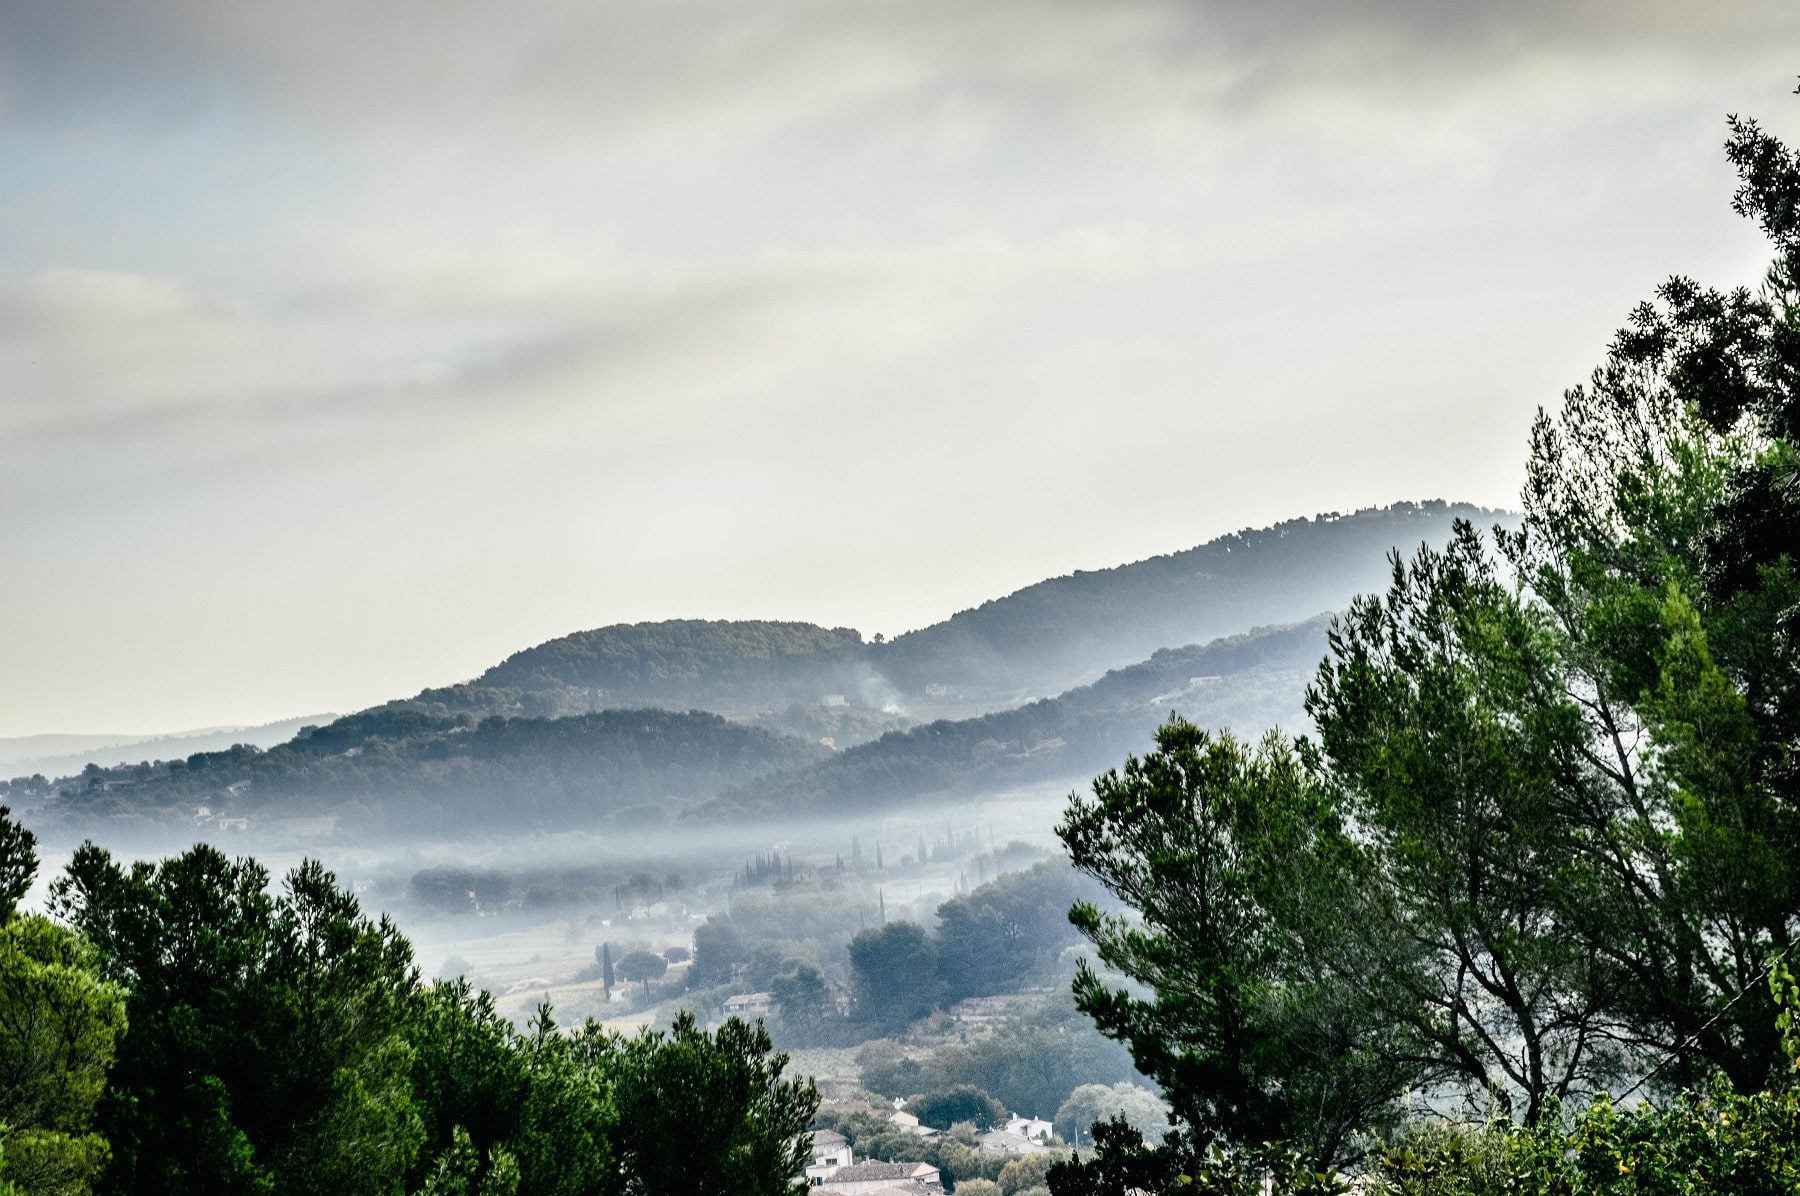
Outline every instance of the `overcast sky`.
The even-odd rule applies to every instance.
[[[579,627],[674,616],[799,618],[893,634],[1046,576],[1181,548],[1243,526],[1412,497],[1513,502],[1530,412],[1585,376],[1630,305],[1672,271],[1716,282],[1754,281],[1764,252],[1727,205],[1733,180],[1719,148],[1729,110],[1800,132],[1800,5],[1605,2],[996,0],[177,1],[7,0],[0,21],[0,731],[154,731],[348,709],[469,676],[511,651]]]

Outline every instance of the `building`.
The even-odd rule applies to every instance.
[[[810,1132],[810,1146],[811,1160],[804,1170],[808,1186],[818,1186],[824,1183],[836,1172],[853,1164],[854,1160],[852,1149],[845,1138],[834,1130],[815,1130]]]
[[[812,1186],[822,1196],[874,1196],[889,1189],[921,1193],[937,1193],[942,1191],[939,1168],[926,1163],[863,1162],[837,1169],[829,1178]]]
[[[773,1009],[773,997],[767,991],[729,996],[724,1003],[725,1015],[746,1018],[754,1018],[768,1015]]]
[[[889,1122],[897,1128],[914,1135],[921,1137],[931,1137],[936,1136],[941,1132],[932,1127],[922,1125],[917,1117],[901,1110],[896,1109],[889,1117]]]
[[[977,1147],[983,1154],[1018,1155],[1039,1153],[1049,1149],[1046,1145],[1018,1133],[1004,1129],[992,1129],[977,1136]]]
[[[1048,1144],[1054,1132],[1053,1123],[1039,1119],[1023,1117],[1015,1115],[1008,1120],[1002,1129],[1040,1143]]]

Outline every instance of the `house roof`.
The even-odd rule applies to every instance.
[[[815,1149],[822,1147],[829,1148],[848,1144],[846,1138],[836,1131],[828,1129],[811,1130],[811,1140]]]
[[[835,1184],[876,1180],[906,1180],[925,1173],[937,1175],[938,1169],[928,1164],[916,1162],[911,1163],[863,1162],[841,1168],[830,1175],[830,1183]]]

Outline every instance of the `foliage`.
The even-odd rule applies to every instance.
[[[769,987],[783,1040],[808,1045],[837,1041],[842,1035],[841,1018],[828,986],[818,969],[809,964],[800,963],[775,978]]]
[[[1354,846],[1298,755],[1273,736],[1254,749],[1172,718],[1157,734],[1157,750],[1096,781],[1091,800],[1073,796],[1059,831],[1075,862],[1138,912],[1139,918],[1103,914],[1091,904],[1076,905],[1069,916],[1096,943],[1102,963],[1147,987],[1148,996],[1111,986],[1083,960],[1074,981],[1077,1003],[1107,1035],[1129,1043],[1136,1066],[1162,1086],[1177,1116],[1207,1141],[1290,1140],[1322,1159],[1334,1158],[1416,1081],[1418,1075],[1377,1052],[1383,1031],[1318,962],[1332,952],[1352,888],[1347,873]]]
[[[98,947],[108,977],[128,988],[128,1028],[121,1041],[101,1119],[113,1148],[114,1182],[127,1188],[356,1193],[390,1191],[409,1168],[423,1136],[405,1079],[411,1052],[404,1036],[417,994],[409,946],[389,921],[370,922],[320,865],[308,862],[290,874],[279,897],[267,894],[268,874],[251,860],[233,861],[204,845],[159,865],[139,863],[126,870],[91,843],[80,848],[54,891],[56,906]]]
[[[12,817],[9,807],[0,804],[0,919],[10,918],[29,889],[37,871],[36,835]]]
[[[239,747],[139,769],[100,770],[64,786],[61,806],[76,818],[213,803],[245,815],[341,810],[378,824],[406,830],[452,818],[470,826],[491,823],[568,826],[590,823],[640,802],[708,798],[730,782],[808,762],[826,753],[817,744],[730,722],[714,714],[657,710],[612,710],[563,718],[441,718],[401,709],[383,709],[341,718],[266,751]],[[132,782],[113,791],[105,783],[120,778]]]
[[[1003,1166],[998,1179],[998,1184],[1002,1192],[1010,1196],[1044,1186],[1051,1169],[1067,1157],[1064,1153],[1047,1151],[1012,1158]]]
[[[647,994],[650,980],[661,978],[667,971],[669,962],[661,956],[647,950],[638,950],[625,954],[614,967],[618,977],[628,982],[635,981],[641,982]]]
[[[853,1016],[876,1035],[900,1029],[930,1011],[941,999],[934,942],[924,929],[911,922],[897,922],[859,933],[849,944],[853,986]]]
[[[1010,1110],[1033,1115],[1052,1115],[1079,1086],[1088,1083],[1114,1083],[1142,1080],[1125,1048],[1101,1036],[1064,998],[1021,1009],[995,1023],[990,1032],[971,1041],[947,1043],[921,1056],[909,1055],[882,1043],[869,1043],[857,1056],[864,1088],[886,1095],[906,1097],[922,1091],[968,1085],[989,1093]]]
[[[619,1164],[631,1196],[680,1191],[700,1196],[773,1196],[790,1192],[809,1157],[804,1133],[818,1107],[818,1095],[809,1082],[781,1078],[788,1057],[774,1052],[766,1030],[733,1018],[712,1035],[699,1030],[691,1014],[682,1013],[667,1036],[646,1031],[630,1039],[604,1034],[591,1023],[574,1040],[611,1079],[617,1117],[616,1140]],[[679,1135],[679,1148],[672,1148],[672,1135]]]
[[[40,916],[18,914],[12,904],[29,887],[35,872],[34,837],[0,808],[0,867],[10,899],[0,918],[0,1186],[44,1196],[81,1196],[90,1191],[108,1158],[108,1142],[94,1130],[95,1113],[125,1020],[125,993],[101,975],[96,952],[75,933]]]
[[[437,1160],[420,1191],[421,1196],[516,1196],[520,1178],[516,1161],[509,1152],[498,1148],[485,1158],[474,1146],[467,1132],[459,1126],[455,1129],[452,1144]]]
[[[926,1092],[914,1097],[907,1102],[907,1111],[916,1116],[921,1124],[943,1130],[961,1122],[972,1123],[978,1130],[986,1130],[1005,1121],[1007,1113],[1006,1108],[987,1094],[967,1085],[960,1085],[946,1090]]]
[[[1074,1089],[1057,1111],[1053,1123],[1058,1136],[1069,1142],[1078,1143],[1091,1139],[1092,1127],[1098,1122],[1121,1118],[1150,1142],[1160,1141],[1170,1128],[1168,1106],[1152,1092],[1136,1084],[1120,1082],[1109,1086],[1101,1084],[1084,1084]]]
[[[1023,979],[1043,969],[1065,947],[1079,939],[1063,912],[1077,901],[1098,896],[1093,885],[1062,860],[1046,861],[1022,872],[1008,874],[937,907],[939,925],[935,935],[939,973],[943,979],[947,1002],[1016,989]]]

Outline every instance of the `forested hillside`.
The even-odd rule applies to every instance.
[[[867,809],[911,797],[990,791],[1029,782],[1086,775],[1139,748],[1173,711],[1249,735],[1300,718],[1302,691],[1326,648],[1326,620],[1321,617],[1299,625],[1254,631],[1204,645],[1159,651],[1147,661],[1109,673],[1096,683],[1011,710],[958,721],[942,720],[863,744],[808,766],[738,786],[710,808],[717,815],[745,810],[818,807]]]
[[[262,818],[337,813],[366,825],[408,829],[438,825],[531,827],[581,825],[645,802],[672,809],[763,772],[802,764],[826,754],[818,744],[730,723],[718,715],[645,709],[609,711],[560,719],[439,718],[408,711],[373,711],[305,730],[292,741],[266,751],[238,748],[162,764],[89,771],[64,786],[63,812],[75,820],[207,806],[211,816]]]
[[[1181,552],[1106,569],[1051,578],[887,642],[865,642],[858,631],[791,622],[678,620],[610,626],[563,636],[517,653],[465,684],[430,689],[396,705],[442,714],[562,715],[612,707],[644,705],[704,709],[736,716],[777,714],[793,704],[809,709],[842,698],[846,709],[880,715],[835,729],[847,743],[876,734],[905,714],[922,717],[976,714],[1059,692],[1163,649],[1202,642],[1257,626],[1293,622],[1345,605],[1353,595],[1383,583],[1386,551],[1444,542],[1458,516],[1484,525],[1509,516],[1482,508],[1436,501],[1291,520],[1268,528],[1242,531]]]
[[[1384,583],[1387,551],[1443,542],[1457,517],[1485,525],[1511,516],[1474,506],[1433,501],[1291,520],[1268,528],[1238,532],[1187,550],[1112,568],[1046,580],[880,646],[876,654],[884,678],[907,693],[921,693],[934,685],[976,696],[1010,689],[1054,693],[1164,648],[1204,642],[1253,627],[1293,622],[1344,606],[1353,595]]]

